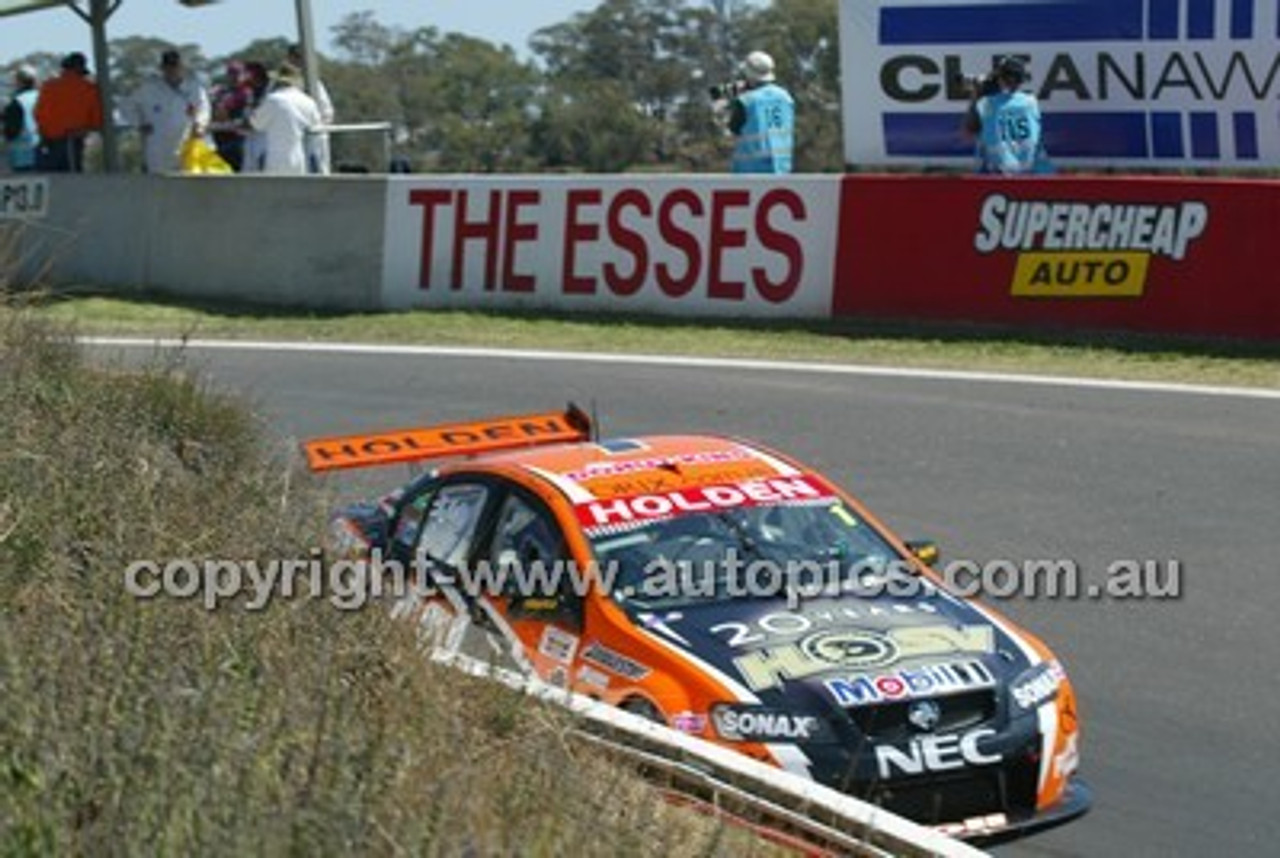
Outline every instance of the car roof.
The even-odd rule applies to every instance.
[[[753,481],[799,477],[808,473],[802,466],[746,440],[712,435],[660,435],[608,439],[589,442],[533,447],[484,456],[455,464],[446,470],[491,469],[518,473],[521,477],[551,484],[574,503],[658,492]]]

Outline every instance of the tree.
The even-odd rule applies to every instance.
[[[544,167],[560,171],[575,169],[591,172],[620,172],[650,160],[657,141],[656,127],[652,119],[640,110],[622,84],[611,81],[571,81],[550,90],[541,99],[533,133],[534,150]]]
[[[174,49],[178,50],[189,69],[198,74],[205,72],[207,63],[200,47],[194,44],[175,45],[170,42],[153,37],[131,36],[111,40],[109,47],[112,82],[115,91],[119,96],[118,104],[131,95],[147,77],[157,74],[162,53],[167,50]]]
[[[498,48],[487,42],[458,34],[449,34],[435,46],[432,81],[423,115],[430,117],[424,138],[436,154],[439,168],[449,170],[491,172],[524,170],[530,167],[528,130],[537,77],[535,70],[519,62],[510,46]]]
[[[540,168],[600,172],[648,169],[724,171],[728,166],[731,142],[707,90],[734,77],[749,50],[766,49],[777,60],[779,79],[797,97],[797,169],[805,172],[842,169],[837,0],[775,0],[767,4],[742,0],[602,0],[598,6],[535,33],[530,42],[535,61],[522,62],[511,48],[430,27],[408,30],[381,24],[372,10],[348,15],[332,28],[333,56],[320,58],[320,73],[334,101],[338,123],[390,122],[399,145],[419,169],[477,172],[526,171]],[[113,42],[113,67],[121,92],[128,93],[153,68],[168,42],[134,36]],[[228,59],[258,60],[273,70],[286,55],[288,40],[258,40],[209,67],[194,45],[181,46],[191,66],[220,74]],[[334,160],[383,167],[383,141],[374,135],[334,135]]]
[[[259,62],[265,65],[267,69],[274,72],[287,57],[290,41],[283,37],[274,37],[255,40],[242,49],[224,57],[217,58],[211,65],[210,72],[217,73],[224,69],[227,63],[234,59],[244,62]]]
[[[712,133],[705,95],[708,36],[716,22],[711,9],[691,7],[678,0],[606,0],[593,11],[576,14],[570,21],[538,31],[531,41],[532,50],[544,63],[547,77],[546,107],[549,122],[595,112],[595,124],[600,133],[618,141],[636,133],[647,148],[625,147],[636,156],[622,168],[653,162],[666,163],[679,160],[690,133],[703,137]],[[702,109],[694,112],[702,121],[691,120],[686,106],[695,101]],[[552,164],[565,155],[562,145],[555,153],[545,153]],[[588,100],[599,97],[607,102],[591,106]]]
[[[383,65],[394,46],[404,39],[404,31],[379,24],[372,9],[346,15],[338,24],[332,27],[334,43],[346,59],[354,63],[374,67]]]

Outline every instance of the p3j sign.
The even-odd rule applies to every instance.
[[[1147,167],[1266,167],[1280,161],[1280,52],[1280,4],[1273,0],[958,0],[924,3],[905,0],[839,0],[846,159],[850,164],[969,163],[973,148],[959,128],[968,101],[962,77],[987,72],[996,58],[1011,54],[1024,59],[1032,76],[1028,86],[1040,99],[1049,154],[1059,164]]]
[[[762,315],[824,318],[830,315],[840,184],[825,177],[786,177],[785,181],[720,177],[603,177],[593,180],[546,177],[453,178],[391,179],[388,192],[383,298],[386,308],[423,307],[629,311],[716,316]]]
[[[0,178],[0,220],[9,219],[26,219],[44,217],[48,210],[49,188],[48,179],[43,177],[22,177],[7,176]]]

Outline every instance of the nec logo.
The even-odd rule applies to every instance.
[[[979,747],[979,741],[998,735],[994,729],[979,729],[963,735],[926,736],[914,739],[903,749],[891,746],[878,746],[876,752],[879,778],[889,779],[899,775],[919,775],[928,772],[944,772],[962,768],[967,765],[987,765],[1001,762],[1002,754],[984,753]]]

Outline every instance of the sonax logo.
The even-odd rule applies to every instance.
[[[1150,261],[1155,255],[1181,262],[1194,241],[1204,233],[1209,221],[1209,206],[1195,200],[1172,204],[1123,204],[1011,199],[1003,194],[992,194],[982,202],[974,247],[981,254],[1013,251],[1018,254],[1011,289],[1012,296],[1034,298],[1135,298],[1143,295]]]

